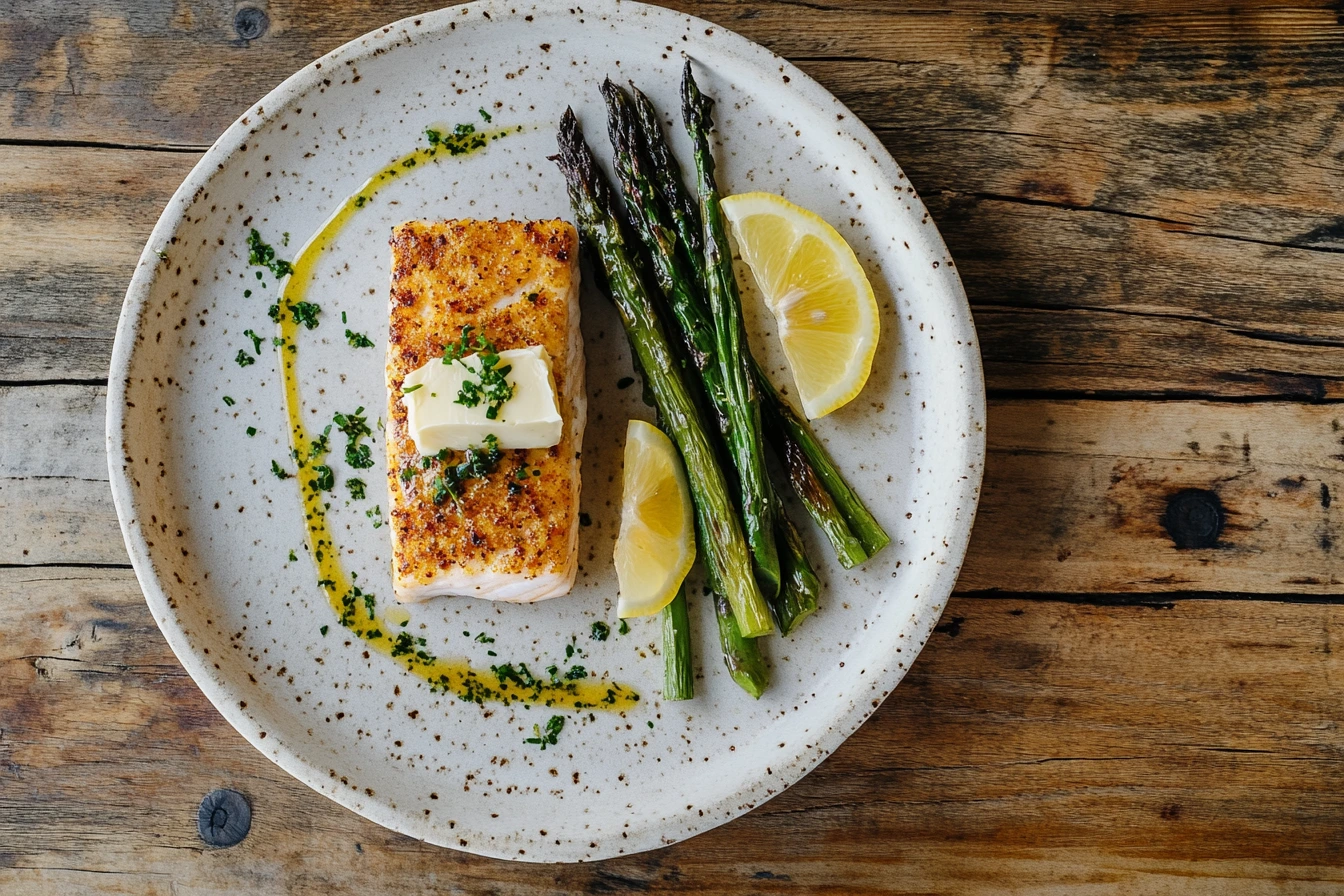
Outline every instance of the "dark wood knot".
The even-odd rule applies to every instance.
[[[250,829],[251,811],[249,803],[241,793],[230,789],[216,789],[205,796],[198,810],[198,832],[203,841],[211,846],[224,848],[236,845],[246,837]]]
[[[1161,522],[1178,549],[1210,548],[1216,546],[1225,522],[1225,512],[1219,496],[1212,491],[1204,489],[1186,489],[1169,496]]]
[[[251,41],[259,38],[268,30],[269,22],[267,14],[261,9],[249,6],[241,8],[236,12],[233,23],[239,39],[245,41]]]
[[[961,632],[962,624],[966,619],[963,617],[953,617],[948,621],[942,622],[935,626],[934,632],[947,634],[951,638],[957,637]]]

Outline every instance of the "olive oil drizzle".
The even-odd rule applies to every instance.
[[[304,301],[322,254],[329,250],[334,239],[384,187],[423,164],[444,156],[460,156],[484,149],[489,143],[523,129],[518,127],[479,132],[462,127],[447,135],[431,131],[430,144],[404,155],[372,176],[358,191],[346,199],[294,258],[290,276],[280,284],[278,303],[279,358],[291,447],[299,470],[295,478],[303,501],[308,547],[317,568],[319,584],[342,625],[373,648],[429,683],[433,692],[451,693],[468,702],[518,702],[573,709],[623,710],[634,706],[641,699],[631,688],[606,679],[588,678],[573,681],[554,675],[537,677],[523,664],[503,664],[485,669],[474,668],[466,660],[438,658],[427,651],[425,641],[402,628],[409,617],[399,606],[380,613],[373,595],[366,594],[346,569],[326,516],[333,494],[316,486],[312,468],[323,464],[329,449],[325,440],[316,444],[304,423],[297,368],[300,326],[290,308]]]

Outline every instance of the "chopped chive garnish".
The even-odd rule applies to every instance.
[[[330,467],[326,465],[315,465],[311,468],[316,475],[316,479],[310,480],[310,486],[316,490],[321,491],[330,491],[334,489],[335,483],[334,473]]]
[[[295,322],[310,330],[318,326],[318,316],[321,310],[317,304],[303,301],[293,304],[287,305]]]
[[[292,263],[277,258],[274,248],[265,243],[256,229],[251,229],[247,240],[249,248],[248,264],[268,268],[276,278],[281,278],[293,272]],[[262,275],[259,270],[256,278],[261,279]]]
[[[525,739],[524,743],[540,745],[541,749],[545,750],[548,745],[556,745],[558,737],[564,727],[565,721],[564,717],[556,715],[549,719],[543,732],[540,726],[534,724],[534,737]]]
[[[468,379],[463,381],[454,403],[469,407],[477,407],[483,400],[487,403],[486,418],[495,420],[502,406],[513,397],[515,389],[507,380],[507,374],[511,372],[511,365],[499,366],[500,357],[493,343],[481,333],[473,339],[471,335],[474,327],[465,324],[461,330],[457,343],[446,346],[443,358],[444,364],[461,363],[479,377],[479,382]],[[472,370],[462,359],[473,348],[479,363],[479,370]]]

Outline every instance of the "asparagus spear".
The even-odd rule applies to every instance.
[[[757,573],[768,593],[778,591],[780,572],[774,525],[778,510],[766,469],[761,427],[760,397],[749,369],[750,352],[714,172],[714,161],[708,133],[712,128],[713,101],[699,92],[687,60],[682,87],[683,119],[692,138],[699,190],[705,272],[704,285],[725,397],[725,409],[729,422],[727,442],[740,476],[744,528],[753,551]]]
[[[614,211],[610,190],[582,136],[576,117],[569,108],[561,121],[557,162],[565,177],[581,235],[605,271],[608,286],[663,419],[684,460],[699,526],[705,530],[704,558],[715,580],[721,584],[743,637],[755,638],[773,631],[772,620],[752,573],[750,556],[728,487],[703,420],[681,375],[659,319],[640,276]]]
[[[704,283],[704,260],[701,222],[697,202],[685,188],[679,164],[663,137],[662,127],[655,108],[645,95],[631,82],[635,120],[640,139],[635,141],[644,151],[652,164],[648,166],[648,173],[655,189],[665,206],[679,246],[695,275],[696,283]]]
[[[690,700],[694,695],[692,650],[685,584],[683,579],[673,599],[660,613],[664,672],[663,699],[668,700]],[[660,415],[658,426],[666,433],[667,427]]]
[[[676,321],[686,355],[697,372],[717,418],[720,432],[727,436],[730,425],[726,404],[728,400],[721,367],[717,362],[715,333],[704,310],[696,279],[688,270],[686,261],[677,255],[677,233],[664,221],[656,190],[651,180],[655,166],[647,164],[630,104],[623,91],[607,78],[601,89],[608,107],[608,132],[613,148],[613,163],[624,204],[636,235],[643,244],[654,276]]]
[[[850,568],[866,560],[890,542],[890,538],[849,485],[807,423],[773,387],[758,364],[753,361],[754,371],[769,400],[763,403],[763,415],[768,422],[767,429],[777,444],[777,453],[783,459],[796,493],[832,542],[843,565]],[[850,539],[856,539],[860,547],[856,552],[847,540],[841,549],[842,532],[832,533],[828,527],[834,515],[825,508],[828,503],[843,517]]]
[[[727,600],[721,592],[710,591],[708,595],[714,602],[721,646],[725,664],[732,679],[744,690],[758,699],[768,685],[769,671],[759,645],[755,640],[743,637]]]
[[[761,397],[764,429],[788,469],[790,481],[806,509],[831,542],[842,564],[847,568],[860,564],[891,540],[845,480],[805,420],[799,416],[774,387],[758,363],[753,358],[750,369]],[[683,261],[683,278],[703,282],[706,275],[703,253],[699,249],[702,232],[699,214],[681,179],[680,172],[663,135],[656,111],[645,95],[631,85],[640,146],[648,156],[647,173],[661,203],[640,203],[639,215],[653,215],[651,226],[676,233],[679,252],[673,257]],[[698,309],[702,319],[707,315],[701,302]],[[680,321],[683,314],[674,308]]]
[[[721,364],[717,364],[715,339],[697,288],[696,278],[686,260],[677,254],[675,229],[662,216],[663,209],[652,181],[651,171],[635,110],[623,91],[608,79],[601,87],[607,103],[609,132],[614,152],[614,165],[629,219],[648,253],[650,267],[677,322],[687,363],[697,371],[725,439],[729,436],[730,420]],[[772,483],[767,482],[770,498],[778,509],[775,534],[780,558],[781,580],[779,592],[766,596],[776,623],[787,622],[786,634],[816,607],[818,585],[800,538],[784,539],[785,526],[796,534],[791,521],[783,520],[784,510]],[[849,533],[836,513],[839,528]],[[652,108],[644,98],[644,107]]]
[[[663,699],[668,700],[690,700],[694,694],[689,622],[684,582],[673,599],[661,612],[664,671]]]
[[[783,635],[790,635],[804,619],[816,611],[821,586],[805,553],[800,533],[786,514],[780,513],[777,524],[780,549],[782,580],[779,599],[770,603],[775,622]]]
[[[767,687],[769,680],[769,669],[757,640],[743,637],[735,620],[731,607],[715,577],[714,569],[705,566],[705,595],[714,609],[722,656],[730,677],[746,692],[758,699]],[[706,540],[708,536],[705,529],[697,525],[696,533],[699,549],[702,554],[707,550]]]

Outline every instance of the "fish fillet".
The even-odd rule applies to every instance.
[[[567,221],[454,221],[408,222],[394,229],[391,239],[390,319],[386,369],[389,411],[386,434],[395,597],[404,603],[452,594],[515,602],[532,602],[565,594],[572,588],[577,568],[581,441],[586,417],[583,349],[579,326],[577,233]],[[400,393],[405,376],[456,343],[465,324],[490,339],[498,350],[543,345],[551,358],[559,406],[564,422],[561,443],[549,448],[508,450],[492,475],[464,481],[459,499],[434,503],[431,484],[438,464],[426,470],[408,430]],[[456,450],[446,463],[460,463],[465,453]]]

